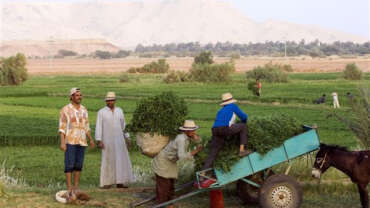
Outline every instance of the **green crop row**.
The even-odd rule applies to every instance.
[[[0,145],[3,146],[31,146],[50,145],[58,145],[60,142],[59,136],[0,136]]]

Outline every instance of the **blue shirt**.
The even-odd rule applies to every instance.
[[[243,123],[246,123],[248,118],[248,115],[243,112],[236,104],[232,103],[227,105],[226,105],[218,111],[215,121],[213,125],[213,128],[217,127],[230,126],[235,118],[235,114],[240,118]]]

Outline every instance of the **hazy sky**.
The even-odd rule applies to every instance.
[[[317,25],[326,28],[339,30],[363,36],[370,38],[370,0],[289,0],[223,0],[231,3],[234,7],[239,9],[251,18],[257,21],[264,21],[269,19],[280,20],[302,24],[308,24]],[[37,1],[57,2],[70,1],[89,1],[87,0],[0,0],[0,2],[11,1],[26,1],[30,2]],[[108,1],[137,1],[135,0],[105,0]],[[160,1],[158,0],[136,0],[139,1]]]
[[[231,2],[251,18],[258,21],[262,21],[270,19],[274,19],[281,20],[303,24],[312,24],[322,26],[328,28],[336,29],[364,36],[370,37],[370,0],[292,0],[224,0]]]

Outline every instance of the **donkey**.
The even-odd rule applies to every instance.
[[[312,171],[312,176],[316,178],[320,178],[321,174],[323,174],[328,168],[332,166],[338,169],[343,172],[350,177],[351,181],[357,185],[361,200],[362,208],[369,208],[369,201],[367,187],[370,181],[370,151],[349,151],[344,147],[321,144],[320,149],[316,156],[315,162]]]

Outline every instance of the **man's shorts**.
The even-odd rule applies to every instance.
[[[77,145],[73,145],[67,144],[67,149],[65,153],[65,173],[69,173],[75,171],[82,171],[83,164],[85,152],[85,147],[83,146]]]

